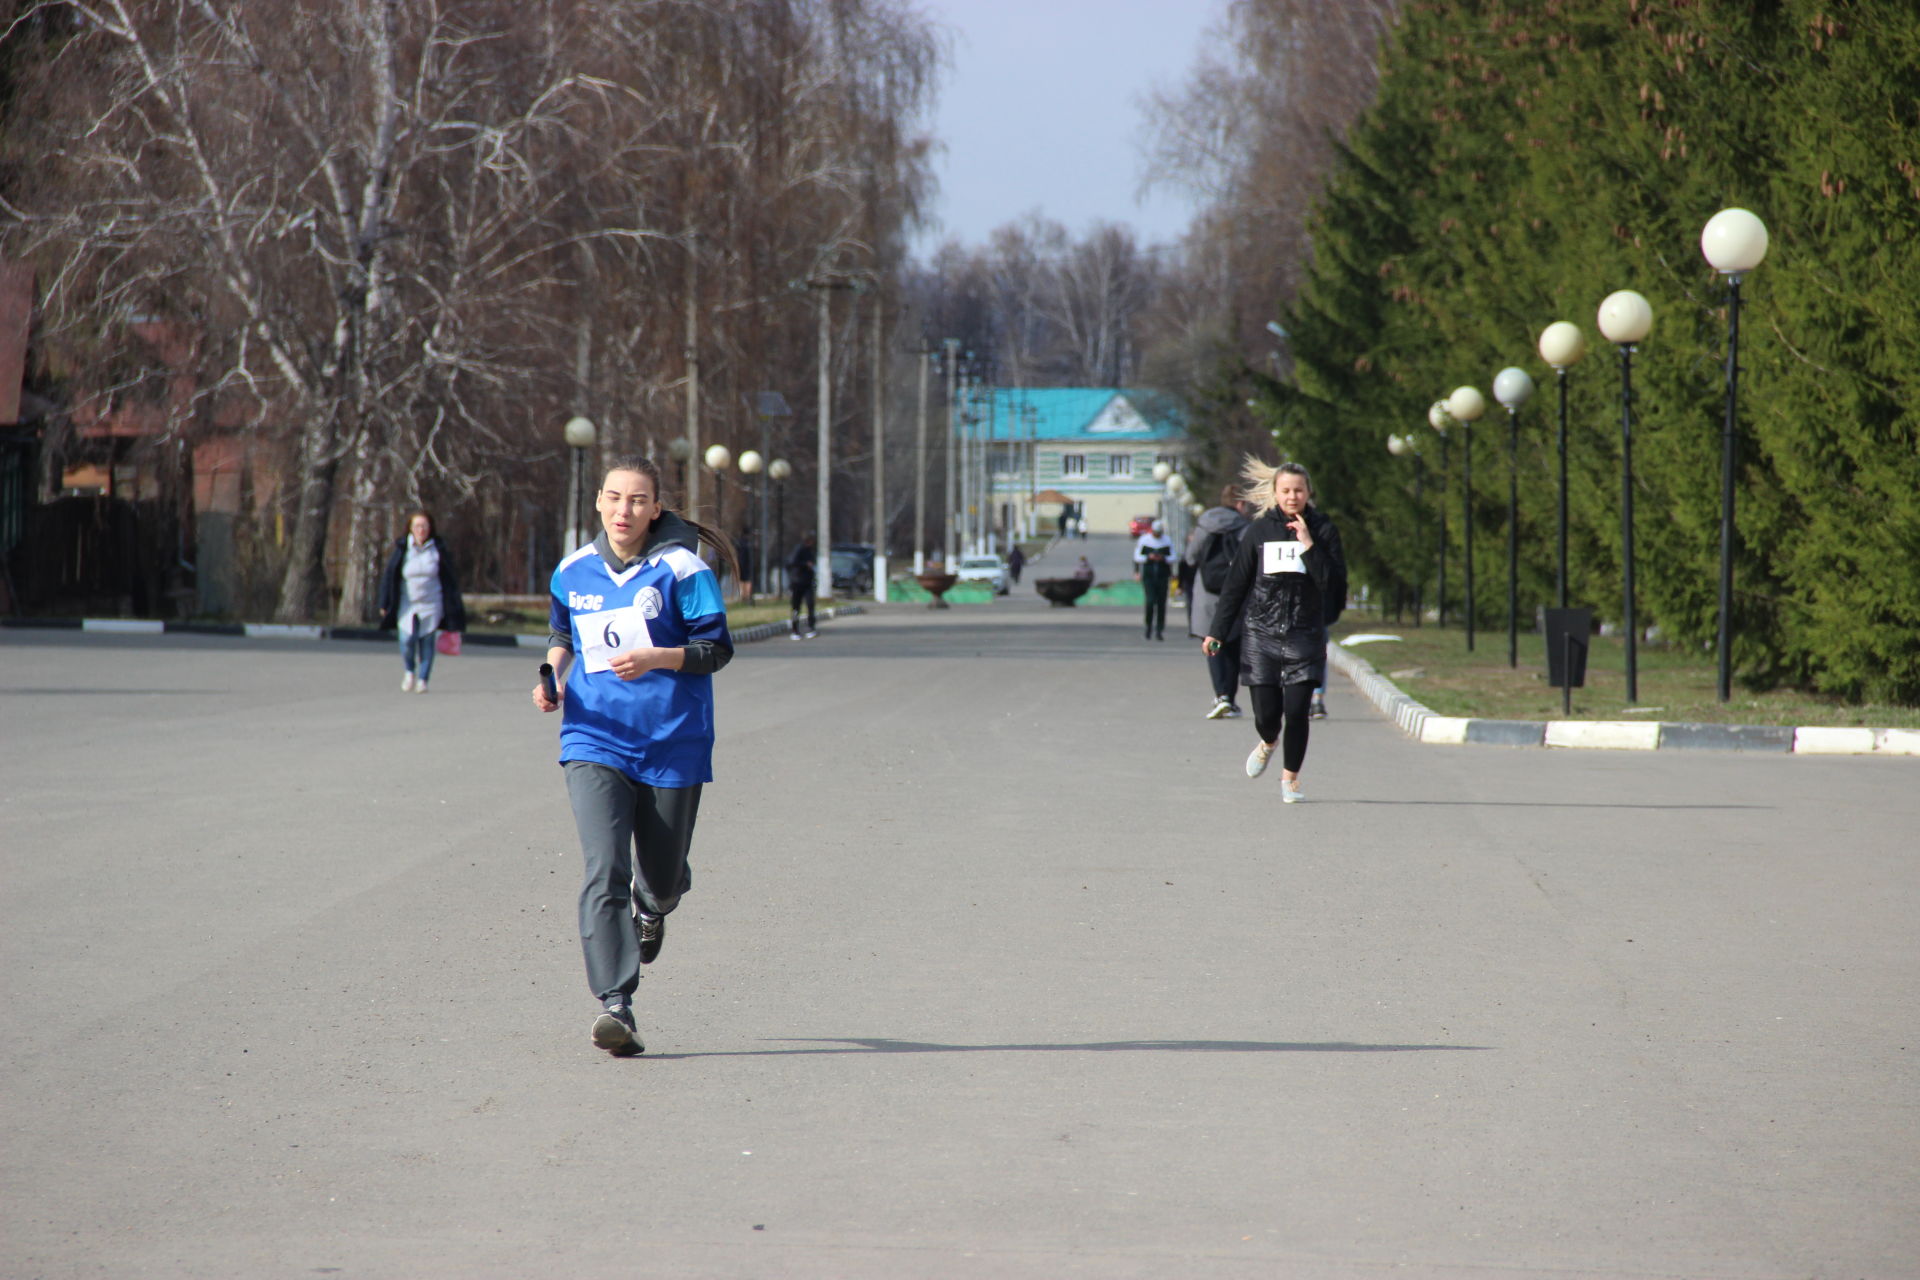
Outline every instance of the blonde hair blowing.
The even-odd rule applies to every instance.
[[[1244,457],[1241,473],[1243,484],[1240,494],[1241,500],[1254,507],[1256,517],[1272,511],[1276,506],[1274,491],[1276,477],[1282,474],[1298,475],[1306,482],[1310,504],[1315,496],[1313,483],[1306,469],[1298,463],[1286,462],[1276,465],[1268,464],[1249,454]]]

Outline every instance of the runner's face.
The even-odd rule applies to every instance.
[[[1288,517],[1296,516],[1306,509],[1309,501],[1309,490],[1305,478],[1297,474],[1283,472],[1276,475],[1274,488],[1276,505]]]
[[[605,531],[616,549],[629,552],[636,550],[661,510],[652,480],[638,471],[617,470],[608,473],[595,502]]]

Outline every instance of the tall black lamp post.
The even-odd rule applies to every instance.
[[[1473,579],[1473,499],[1471,477],[1471,425],[1483,415],[1486,407],[1485,397],[1473,386],[1461,386],[1452,392],[1446,402],[1450,416],[1462,426],[1463,452],[1463,527],[1466,646],[1469,652],[1473,651],[1475,643],[1475,601]]]
[[[1653,317],[1649,301],[1633,290],[1621,290],[1609,295],[1599,307],[1598,325],[1603,335],[1617,346],[1621,357],[1622,469],[1622,558],[1624,613],[1623,628],[1626,641],[1626,694],[1629,705],[1637,704],[1637,627],[1635,613],[1633,499],[1631,361],[1638,344],[1649,334]]]
[[[1737,397],[1740,285],[1744,274],[1758,266],[1767,252],[1770,240],[1764,222],[1748,210],[1729,207],[1710,218],[1702,233],[1702,252],[1714,268],[1727,277],[1729,286],[1729,322],[1726,367],[1726,389],[1722,439],[1722,512],[1720,542],[1719,609],[1717,644],[1717,699],[1724,703],[1730,700],[1735,481],[1737,441]]]
[[[1440,482],[1438,503],[1438,581],[1437,624],[1443,628],[1446,623],[1446,555],[1448,538],[1445,502],[1449,471],[1449,429],[1455,425],[1447,406],[1447,401],[1443,399],[1433,403],[1428,410],[1428,422],[1441,441]]]
[[[1410,456],[1414,459],[1415,474],[1414,503],[1416,562],[1424,560],[1424,535],[1425,531],[1424,508],[1424,463],[1415,437],[1390,434],[1387,443],[1388,451],[1395,457]],[[1423,565],[1413,576],[1413,608],[1414,626],[1422,626],[1425,569]]]
[[[1568,484],[1567,461],[1567,371],[1585,354],[1586,342],[1583,332],[1571,322],[1560,321],[1548,325],[1542,332],[1537,346],[1543,360],[1555,370],[1558,387],[1558,484],[1556,608],[1568,608]]]
[[[1535,386],[1532,377],[1519,367],[1509,367],[1496,374],[1493,385],[1495,398],[1507,411],[1509,420],[1508,461],[1509,492],[1507,510],[1507,625],[1510,668],[1517,668],[1517,444],[1518,440],[1517,411],[1534,394]]]

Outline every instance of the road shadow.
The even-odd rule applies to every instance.
[[[1161,1052],[1184,1053],[1293,1053],[1308,1052],[1375,1053],[1450,1051],[1488,1051],[1490,1046],[1442,1044],[1368,1044],[1345,1042],[1283,1042],[1188,1040],[1134,1040],[1080,1043],[947,1044],[879,1038],[784,1038],[773,1042],[816,1047],[707,1052],[647,1054],[651,1060],[677,1060],[721,1057],[1014,1052]]]
[[[1478,807],[1511,807],[1553,809],[1569,809],[1683,811],[1771,810],[1778,807],[1752,804],[1666,804],[1623,802],[1520,802],[1372,799],[1322,800],[1323,804],[1405,806]]]

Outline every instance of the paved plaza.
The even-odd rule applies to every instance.
[[[1026,583],[1009,599],[943,611],[889,605],[823,626],[819,640],[749,644],[717,679],[721,735],[693,849],[694,885],[637,997],[645,1056],[620,1061],[594,1050],[573,912],[580,861],[554,747],[556,721],[530,710],[535,651],[479,648],[439,663],[430,696],[402,696],[388,644],[0,631],[0,1276],[1110,1278],[1910,1277],[1920,1273],[1920,760],[1416,746],[1336,679],[1303,776],[1309,803],[1282,808],[1277,777],[1244,778],[1251,720],[1216,722],[1197,645],[1142,642],[1133,610],[1047,610]]]

